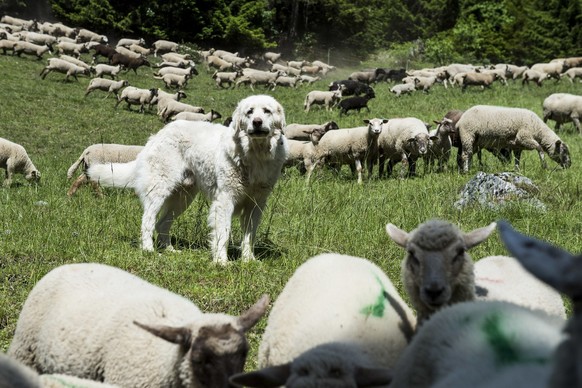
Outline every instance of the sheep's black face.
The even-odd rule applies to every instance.
[[[558,140],[555,145],[555,151],[551,158],[558,163],[561,167],[565,168],[569,168],[571,165],[571,160],[568,146],[562,141]]]

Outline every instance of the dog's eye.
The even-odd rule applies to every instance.
[[[246,114],[249,115],[253,113],[253,108],[250,108],[247,112]]]
[[[269,114],[273,113],[271,111],[271,110],[265,108],[264,111],[264,113]]]

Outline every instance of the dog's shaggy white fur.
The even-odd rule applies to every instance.
[[[227,263],[227,249],[233,215],[240,214],[241,227],[244,233],[241,245],[243,261],[254,259],[253,249],[254,239],[266,201],[278,178],[288,153],[287,141],[282,132],[286,124],[283,107],[272,97],[265,95],[254,95],[241,100],[234,111],[232,124],[228,127],[217,124],[179,120],[169,124],[149,139],[144,149],[132,163],[106,165],[92,165],[87,172],[89,177],[106,186],[123,187],[132,186],[140,198],[144,209],[141,231],[142,248],[151,252],[154,248],[153,242],[154,226],[158,236],[158,245],[172,250],[169,233],[172,223],[188,206],[198,192],[202,192],[211,202],[208,219],[211,230],[210,244],[214,261],[223,264]]]

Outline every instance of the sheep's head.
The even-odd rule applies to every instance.
[[[428,149],[430,139],[429,138],[428,132],[424,133],[420,133],[412,137],[407,140],[408,146],[410,150],[414,151],[420,155],[425,155]]]
[[[382,119],[374,118],[374,119],[367,120],[369,119],[363,119],[364,123],[368,126],[368,130],[371,135],[375,136],[379,136],[382,130],[382,125],[388,123],[388,119]]]
[[[568,146],[562,140],[557,140],[554,145],[554,151],[549,153],[550,158],[559,164],[562,168],[569,168],[571,165],[571,160]]]
[[[497,224],[492,223],[486,227],[476,229],[466,234],[450,222],[439,220],[430,220],[409,233],[391,224],[386,225],[386,231],[391,239],[406,250],[406,254],[402,267],[403,281],[407,292],[419,314],[419,320],[426,319],[429,314],[451,303],[474,299],[474,288],[473,263],[467,251],[485,240],[492,232]]]
[[[25,179],[30,182],[39,183],[41,178],[41,175],[39,171],[35,169],[25,175]]]

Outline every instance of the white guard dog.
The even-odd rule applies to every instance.
[[[153,236],[155,227],[159,246],[172,250],[169,233],[173,221],[186,210],[198,192],[202,192],[211,202],[208,219],[211,230],[210,245],[214,262],[227,264],[227,249],[231,228],[231,217],[239,213],[243,235],[241,247],[243,261],[254,259],[253,248],[256,233],[266,201],[278,178],[288,153],[287,141],[282,131],[286,124],[283,107],[272,97],[265,95],[254,95],[240,101],[233,114],[233,120],[229,128],[219,124],[179,120],[169,124],[151,137],[135,161],[122,164],[91,165],[87,173],[91,180],[96,181],[105,186],[120,187],[133,187],[141,200],[144,209],[141,231],[141,242],[143,250],[154,251]]]

